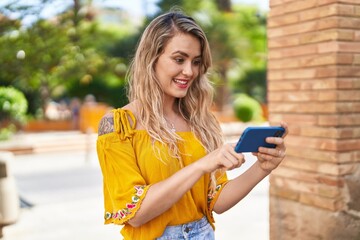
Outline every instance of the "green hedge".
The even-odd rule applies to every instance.
[[[234,111],[236,117],[243,122],[258,121],[264,121],[262,108],[259,102],[246,94],[242,93],[243,94],[237,94],[233,103],[233,107]]]
[[[1,125],[0,132],[0,140],[4,140],[9,138],[17,129],[17,125],[25,122],[27,109],[28,105],[26,98],[22,92],[12,87],[0,87],[0,127]]]

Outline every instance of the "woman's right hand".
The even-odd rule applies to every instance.
[[[207,155],[199,160],[197,164],[201,164],[201,168],[203,169],[205,173],[209,173],[219,169],[226,170],[224,171],[231,170],[237,168],[239,168],[245,161],[244,154],[235,152],[234,148],[236,144],[232,143],[227,143]]]

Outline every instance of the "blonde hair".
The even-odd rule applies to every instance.
[[[213,88],[206,75],[208,70],[212,63],[211,55],[208,41],[203,31],[192,18],[185,15],[179,11],[172,11],[157,17],[146,27],[141,38],[135,55],[127,75],[129,81],[128,92],[128,96],[130,101],[138,100],[139,104],[139,120],[145,128],[152,139],[168,146],[172,155],[180,159],[180,153],[176,143],[181,139],[176,133],[172,132],[164,120],[164,114],[162,106],[164,94],[155,72],[155,65],[159,57],[163,52],[168,41],[177,34],[181,33],[190,34],[199,39],[201,47],[201,65],[198,78],[193,82],[184,98],[176,99],[179,112],[189,125],[191,130],[197,137],[208,153],[223,145],[223,138],[219,124],[210,110],[213,100]]]

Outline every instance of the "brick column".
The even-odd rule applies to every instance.
[[[290,133],[287,139],[287,156],[283,164],[270,176],[270,236],[271,240],[296,239],[351,240],[360,239],[360,0],[270,0],[270,10],[268,20],[268,45],[269,49],[268,78],[269,119],[272,124],[283,120],[289,123]]]

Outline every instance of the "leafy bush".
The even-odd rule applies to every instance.
[[[10,137],[17,129],[17,125],[25,122],[25,120],[28,104],[24,94],[20,91],[12,87],[0,87],[0,127],[1,125],[0,132],[0,140],[4,140]]]
[[[259,102],[246,94],[237,94],[233,106],[235,114],[236,117],[243,122],[256,121],[263,121],[263,117],[262,108]]]

